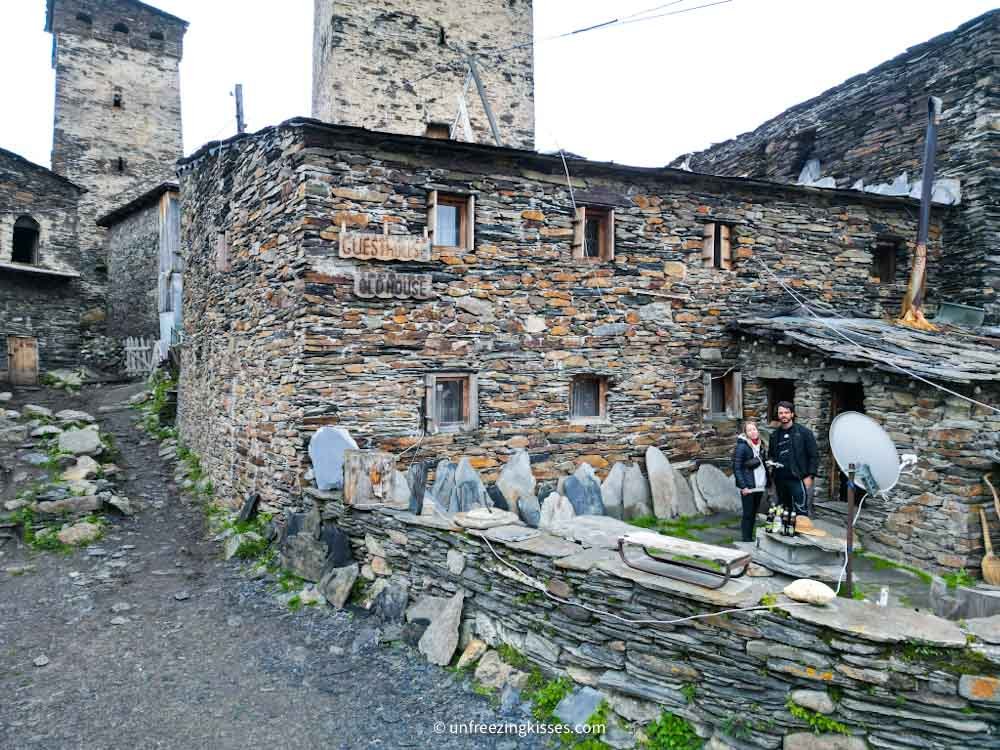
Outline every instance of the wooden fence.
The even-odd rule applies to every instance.
[[[147,376],[157,365],[159,361],[156,340],[137,337],[128,337],[125,341],[125,356],[126,374],[130,376]]]

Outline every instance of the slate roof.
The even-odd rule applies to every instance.
[[[895,365],[932,380],[965,383],[1000,382],[1000,337],[995,330],[961,328],[954,326],[941,326],[938,332],[924,332],[881,319],[844,317],[828,310],[814,317],[799,307],[790,314],[780,314],[769,317],[747,317],[734,322],[731,327],[737,332],[778,344],[798,347],[820,354],[828,361],[858,367],[871,367],[906,377]]]

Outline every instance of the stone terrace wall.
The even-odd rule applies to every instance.
[[[118,338],[137,336],[159,339],[158,289],[160,227],[160,206],[157,202],[131,214],[109,228],[107,252],[110,281],[108,288],[108,335]]]
[[[869,748],[999,748],[1000,657],[996,647],[972,637],[971,631],[995,640],[999,635],[970,620],[966,633],[954,624],[929,615],[842,599],[827,607],[790,607],[782,595],[775,610],[714,616],[673,626],[627,624],[586,611],[577,603],[632,619],[670,619],[757,603],[761,590],[735,603],[720,593],[694,587],[687,595],[666,579],[639,573],[607,559],[611,551],[582,553],[582,548],[545,534],[523,543],[490,542],[498,554],[571,604],[560,604],[512,577],[476,532],[448,530],[448,523],[392,511],[363,512],[347,509],[333,496],[311,493],[320,499],[323,515],[349,534],[363,563],[373,548],[385,555],[380,571],[409,586],[410,598],[465,592],[463,635],[511,645],[549,675],[561,674],[604,691],[612,710],[625,719],[646,723],[665,709],[691,720],[704,738],[714,734],[713,748],[784,748],[788,750],[856,750]],[[839,698],[833,718],[850,728],[852,740],[831,735],[815,736],[786,710],[786,699],[793,688],[826,691]],[[724,734],[728,727],[733,734],[747,732],[740,740]]]
[[[0,262],[9,263],[12,259],[14,224],[20,216],[31,216],[39,225],[38,265],[52,270],[80,272],[79,246],[77,240],[77,205],[80,189],[44,168],[0,148]],[[83,302],[80,281],[75,279],[47,277],[29,273],[0,270],[0,371],[7,369],[7,334],[38,337],[40,366],[42,370],[78,364],[80,349],[80,331]]]
[[[988,307],[993,324],[1000,320],[1000,310],[995,291],[1000,285],[1000,264],[989,250],[1000,245],[1000,209],[994,197],[1000,192],[998,118],[1000,114],[1000,93],[995,80],[996,52],[1000,31],[1000,11],[992,11],[950,32],[939,36],[778,115],[751,132],[691,155],[692,169],[715,174],[740,175],[795,182],[806,158],[813,155],[821,160],[823,176],[835,176],[838,186],[847,187],[862,178],[866,184],[889,181],[905,170],[912,181],[919,179],[922,166],[927,96],[934,95],[943,99],[943,112],[938,135],[937,176],[962,179],[962,208],[949,219],[944,240],[946,251],[938,282],[930,284],[929,297],[934,302],[945,299]]]
[[[744,347],[745,408],[749,416],[767,417],[767,390],[762,378],[788,378],[796,381],[797,418],[815,432],[820,450],[820,473],[815,494],[818,514],[844,524],[846,506],[838,502],[827,503],[832,466],[828,435],[831,418],[831,388],[838,382],[860,382],[863,388],[865,412],[884,427],[895,443],[899,453],[916,453],[920,461],[911,474],[903,475],[888,499],[868,498],[858,524],[865,548],[934,571],[967,567],[977,577],[984,549],[977,507],[983,503],[991,525],[996,530],[998,522],[989,491],[981,479],[995,468],[994,459],[1000,433],[1000,416],[924,384],[879,371],[824,367],[822,360],[784,346]],[[992,405],[1000,401],[1000,388],[984,385],[978,392],[952,384],[952,388]]]
[[[267,464],[259,481],[268,496],[293,492],[302,469],[297,424],[302,415],[289,404],[302,347],[294,322],[301,313],[301,225],[305,220],[303,188],[286,151],[296,149],[292,132],[282,131],[267,139],[244,138],[228,146],[196,170],[186,170],[181,173],[182,243],[185,254],[183,321],[188,344],[183,347],[178,422],[183,438],[202,456],[219,491],[235,498],[257,483],[261,465]]]

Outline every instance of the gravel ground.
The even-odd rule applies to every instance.
[[[541,736],[469,736],[435,731],[436,722],[525,722],[524,705],[502,715],[450,672],[427,664],[412,647],[375,645],[364,614],[306,608],[294,614],[278,604],[265,582],[247,579],[237,564],[221,560],[218,544],[206,540],[201,510],[182,503],[172,481],[172,469],[157,456],[158,445],[133,427],[135,412],[123,409],[101,413],[98,408],[121,405],[139,389],[135,386],[90,387],[77,396],[42,390],[16,393],[11,409],[29,402],[90,411],[115,438],[124,475],[120,493],[143,502],[143,509],[132,519],[116,519],[100,543],[69,555],[34,553],[10,541],[0,549],[0,748],[130,748],[362,748],[545,747]],[[32,565],[30,572],[11,576],[6,567]],[[34,665],[44,655],[47,665]]]

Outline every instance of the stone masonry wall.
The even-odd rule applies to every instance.
[[[160,204],[155,202],[119,221],[109,228],[107,253],[110,281],[108,288],[108,335],[119,339],[131,336],[155,339],[159,338],[158,287],[160,232]]]
[[[79,206],[82,281],[89,306],[103,314],[107,285],[106,230],[95,225],[96,219],[153,186],[173,177],[175,161],[182,155],[179,67],[185,23],[140,3],[123,0],[51,0],[48,28],[54,35],[53,63],[56,84],[54,133],[52,157],[52,169],[88,189]],[[118,22],[128,27],[128,34],[113,30]],[[121,107],[114,107],[114,93],[121,93]],[[90,25],[78,19],[79,13],[91,17]],[[162,41],[149,37],[154,32],[164,35]],[[119,172],[119,158],[124,161]]]
[[[868,282],[871,246],[883,230],[905,235],[913,228],[909,209],[896,200],[573,162],[576,201],[599,201],[616,206],[616,256],[613,263],[582,263],[570,257],[572,202],[558,159],[430,140],[400,138],[397,148],[383,135],[298,121],[187,159],[181,174],[186,246],[191,255],[185,290],[185,326],[189,343],[182,386],[182,433],[203,456],[216,487],[235,498],[255,486],[268,500],[287,503],[305,470],[308,437],[323,424],[344,424],[361,444],[425,458],[466,455],[490,478],[516,447],[528,447],[538,477],[555,478],[585,459],[602,473],[616,460],[641,459],[647,445],[659,445],[672,459],[728,460],[739,419],[703,419],[703,372],[723,373],[739,360],[724,325],[736,315],[781,296],[761,275],[753,256],[791,277],[804,292],[862,311],[878,311],[878,288]],[[431,263],[393,264],[392,270],[432,274],[434,300],[360,300],[353,292],[354,273],[371,265],[337,258],[339,225],[419,235],[425,224],[428,187],[476,193],[476,245],[471,251],[435,250]],[[479,430],[422,436],[424,373],[457,369],[479,372]],[[592,373],[610,378],[607,424],[570,424],[567,412],[571,376]],[[733,223],[735,271],[702,267],[702,223],[712,217]],[[217,271],[218,235],[226,233],[230,271]],[[269,165],[254,172],[252,156]]]
[[[313,63],[313,117],[330,122],[410,135],[423,135],[429,122],[452,124],[458,110],[457,99],[466,80],[465,55],[470,52],[482,59],[478,66],[504,145],[534,149],[534,98],[531,0],[471,0],[461,3],[439,0],[316,0]],[[465,91],[475,142],[494,143],[486,114],[473,82]],[[521,49],[497,52],[527,42]]]
[[[1000,245],[1000,209],[995,198],[1000,190],[1000,91],[995,79],[997,43],[1000,38],[1000,11],[992,11],[939,36],[778,115],[751,132],[691,155],[691,168],[707,173],[748,176],[795,182],[806,158],[815,156],[822,163],[822,176],[833,176],[843,188],[862,178],[866,184],[889,181],[905,170],[911,180],[919,180],[922,167],[928,95],[943,99],[943,110],[938,135],[936,176],[961,179],[963,205],[948,220],[943,241],[946,249],[937,281],[929,286],[929,299],[957,301],[987,307],[991,323],[1000,321],[996,290],[1000,285],[1000,261],[993,250]]]
[[[983,476],[996,468],[993,461],[1000,434],[1000,416],[923,384],[878,371],[824,366],[822,359],[785,346],[743,346],[744,403],[747,414],[764,420],[767,412],[767,379],[778,378],[796,380],[797,419],[814,431],[820,450],[819,476],[815,493],[817,515],[845,524],[846,504],[830,500],[830,482],[833,466],[828,437],[831,415],[831,391],[838,383],[857,382],[863,387],[865,413],[885,428],[900,453],[916,453],[920,461],[912,472],[902,476],[888,498],[868,498],[857,526],[867,549],[933,571],[967,568],[977,576],[984,551],[978,505],[984,505],[992,529],[999,523]],[[983,385],[978,391],[952,385],[953,389],[990,404],[1000,402],[1000,387]]]
[[[79,272],[79,250],[77,240],[77,204],[81,190],[63,178],[10,152],[0,149],[0,263],[10,263],[12,259],[13,229],[18,217],[29,216],[39,224],[38,266],[65,272]],[[0,371],[7,369],[7,335],[37,336],[39,348],[39,365],[42,370],[78,363],[80,344],[80,323],[82,308],[82,293],[79,279],[47,277],[31,273],[0,269]]]
[[[756,604],[764,590],[759,582],[737,601],[725,595],[625,568],[613,550],[584,549],[544,533],[524,542],[485,542],[480,532],[463,531],[435,519],[393,511],[363,512],[345,508],[336,497],[310,491],[325,517],[351,536],[359,562],[371,562],[373,553],[383,555],[379,579],[407,586],[411,599],[465,592],[461,645],[470,637],[513,647],[549,676],[562,675],[602,691],[616,720],[646,724],[666,710],[689,719],[715,750],[782,747],[786,750],[860,750],[864,748],[998,748],[1000,727],[1000,658],[993,643],[999,635],[980,619],[959,626],[930,615],[843,599],[823,607],[792,605],[779,593],[774,609],[716,615],[675,625],[635,624],[585,610],[584,606],[632,620],[666,620]],[[791,716],[785,705],[793,690],[819,691],[835,699],[831,718],[845,725],[851,737],[811,733],[806,723]],[[498,555],[566,602],[555,602],[497,560]]]

